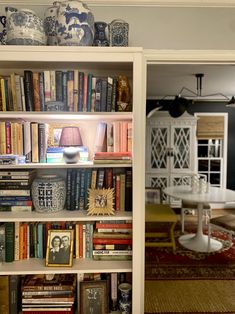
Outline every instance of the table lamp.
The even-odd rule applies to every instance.
[[[79,128],[74,126],[69,126],[63,128],[61,133],[59,145],[62,147],[66,147],[64,149],[63,156],[66,163],[76,163],[79,159],[79,151],[78,146],[82,146],[83,144]]]

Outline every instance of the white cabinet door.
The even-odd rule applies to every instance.
[[[146,144],[146,186],[156,187],[160,187],[163,189],[168,186],[172,185],[189,184],[190,176],[195,170],[195,154],[196,132],[196,118],[186,113],[177,119],[170,117],[169,112],[163,112],[157,111],[151,118],[147,119]],[[167,197],[163,195],[163,201],[168,201]],[[173,205],[177,204],[174,200]]]

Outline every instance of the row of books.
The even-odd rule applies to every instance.
[[[132,121],[115,121],[111,123],[102,122],[98,123],[95,138],[94,153],[101,152],[132,152]],[[93,159],[96,160],[96,158]]]
[[[0,170],[0,211],[32,211],[32,208],[31,185],[36,174],[35,170],[29,170],[15,170],[11,171],[5,170]]]
[[[132,223],[127,221],[100,221],[95,223],[95,229],[93,233],[93,259],[98,260],[128,260],[132,258]]]
[[[106,189],[110,188],[113,189],[114,207],[116,211],[132,211],[132,168],[124,168],[120,167],[116,168],[110,167],[92,168],[68,169],[67,172],[67,181],[66,185],[67,187],[66,210],[86,210],[88,202],[88,195],[89,189]]]
[[[18,314],[20,309],[21,300],[20,299],[20,294],[21,276],[15,275],[1,275],[0,278],[0,313],[5,314]]]
[[[9,222],[1,223],[0,228],[0,237],[1,257],[3,262],[10,262],[32,258],[38,258],[42,259],[46,257],[46,253],[48,241],[48,230],[63,230],[74,229],[74,238],[73,257],[77,259],[84,258],[88,258],[101,259],[100,256],[109,255],[113,260],[115,256],[131,255],[132,241],[132,227],[127,222],[118,222],[106,223],[104,228],[101,230],[95,229],[93,223],[83,222],[59,222],[55,223],[47,222]],[[99,250],[103,250],[103,255]],[[117,227],[113,228],[115,223]]]
[[[102,77],[74,69],[65,71],[55,70],[45,70],[40,72],[29,70],[24,70],[24,76],[13,72],[10,76],[0,77],[0,111],[57,111],[88,112],[108,112],[122,110],[122,106],[118,106],[118,87],[119,77],[106,76]]]
[[[76,296],[77,286],[77,281],[76,274],[56,274],[49,276],[38,274],[36,275],[27,275],[22,278],[21,283],[21,291],[22,313],[34,314],[39,313],[55,313],[72,314],[74,313]]]
[[[55,154],[59,148],[59,140],[58,136],[60,136],[62,128],[52,129],[49,124],[44,123],[24,121],[20,122],[4,121],[0,121],[0,155],[13,154],[26,156],[26,162],[40,163],[51,162],[55,159]],[[94,140],[93,147],[90,147],[90,151],[93,149],[95,153],[98,152],[132,152],[132,121],[114,121],[109,123],[103,122],[98,123]],[[86,160],[88,160],[89,154],[89,148],[84,146],[82,147],[86,149]],[[59,159],[61,162],[61,154]]]

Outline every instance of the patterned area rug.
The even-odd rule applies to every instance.
[[[219,231],[213,231],[212,236],[218,239],[224,244],[220,251],[209,253],[205,253],[195,252],[182,247],[178,241],[179,236],[181,235],[179,227],[178,225],[175,232],[176,244],[176,250],[174,254],[171,248],[145,248],[145,280],[153,280],[188,279],[229,279],[227,280],[235,279],[235,239],[232,245],[226,233]],[[190,231],[195,232],[192,227]]]

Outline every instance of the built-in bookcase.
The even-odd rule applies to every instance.
[[[121,211],[112,216],[88,216],[86,211],[71,211],[65,210],[55,213],[40,214],[33,211],[28,213],[20,212],[0,212],[0,222],[42,222],[51,221],[55,222],[66,221],[94,223],[98,220],[113,220],[132,221],[132,260],[116,261],[96,261],[91,258],[73,259],[73,267],[45,267],[45,260],[36,258],[4,263],[0,267],[0,275],[12,275],[63,273],[76,273],[79,279],[82,273],[110,273],[114,272],[127,273],[132,273],[132,313],[143,313],[144,262],[144,193],[145,119],[145,111],[143,89],[143,79],[144,69],[142,59],[142,49],[138,48],[90,47],[51,47],[13,46],[0,46],[0,75],[3,76],[15,73],[22,75],[25,70],[39,71],[52,70],[65,70],[78,69],[99,76],[111,76],[126,75],[130,82],[132,98],[132,112],[70,112],[48,111],[41,112],[29,111],[0,111],[0,121],[20,122],[24,121],[59,125],[64,124],[68,125],[75,124],[80,127],[83,138],[84,145],[88,147],[90,161],[76,164],[54,163],[31,163],[11,165],[0,165],[0,169],[6,169],[10,171],[18,169],[34,169],[38,172],[56,172],[62,174],[65,178],[68,169],[112,167],[113,168],[132,168],[132,190],[133,200],[132,211]],[[132,163],[110,164],[93,164],[92,160],[96,130],[99,122],[111,123],[115,121],[132,121]]]

